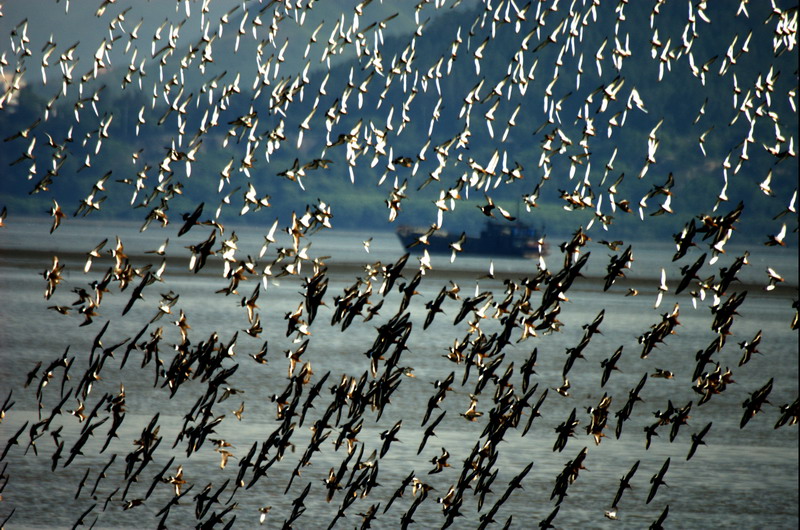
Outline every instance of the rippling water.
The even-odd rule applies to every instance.
[[[505,491],[510,480],[532,461],[534,466],[495,517],[500,526],[512,516],[512,528],[534,527],[555,508],[550,493],[565,464],[588,446],[585,465],[554,521],[555,527],[647,527],[669,504],[668,528],[795,528],[798,515],[798,427],[773,428],[780,414],[777,406],[794,401],[798,394],[798,334],[790,329],[797,284],[796,250],[756,249],[731,291],[749,291],[726,344],[713,360],[733,370],[734,384],[702,406],[691,387],[696,352],[714,340],[708,299],[694,310],[688,295],[667,295],[659,310],[652,310],[660,267],[667,266],[669,284],[677,285],[678,266],[661,262],[672,250],[658,245],[634,244],[635,261],[629,274],[599,298],[608,250],[592,243],[586,278],[578,278],[560,315],[563,331],[508,345],[499,375],[513,362],[512,384],[521,388],[519,369],[535,346],[538,350],[535,398],[551,389],[528,435],[512,428],[499,445],[498,475],[480,513],[473,492],[467,489],[456,527],[473,527]],[[239,301],[253,289],[249,281],[235,297],[214,293],[228,283],[217,275],[184,273],[189,258],[168,263],[165,283],[151,286],[124,319],[119,315],[131,292],[107,294],[93,326],[79,327],[81,317],[47,311],[47,305],[73,303],[72,287],[85,286],[108,266],[108,257],[98,261],[90,275],[83,276],[79,255],[110,234],[119,234],[135,267],[144,250],[157,247],[167,234],[150,230],[134,239],[138,226],[65,225],[56,239],[31,239],[42,227],[35,222],[2,230],[0,246],[0,400],[13,388],[13,405],[0,427],[0,451],[23,424],[37,421],[36,382],[23,390],[26,375],[40,359],[46,364],[67,348],[76,359],[67,388],[84,372],[94,337],[106,319],[111,322],[102,344],[107,346],[133,336],[155,315],[159,294],[171,290],[181,295],[172,312],[184,311],[191,326],[190,338],[195,345],[216,331],[224,344],[238,331],[234,357],[225,366],[240,365],[227,384],[243,392],[213,406],[214,415],[226,415],[213,436],[229,441],[233,456],[225,469],[209,441],[187,460],[185,441],[172,448],[184,416],[206,388],[198,381],[186,382],[171,399],[152,363],[142,368],[142,352],[136,350],[121,370],[121,351],[108,360],[86,403],[87,412],[106,391],[114,395],[124,383],[128,410],[117,438],[100,454],[108,423],[66,469],[62,464],[81,427],[67,412],[53,420],[51,431],[63,424],[64,457],[52,473],[53,438],[45,433],[29,451],[27,427],[3,462],[7,481],[0,504],[0,521],[15,509],[9,527],[71,527],[82,512],[98,503],[85,522],[101,527],[156,527],[158,511],[174,496],[169,484],[159,484],[144,505],[123,511],[125,456],[154,414],[159,413],[161,447],[125,498],[143,498],[154,475],[174,456],[169,475],[181,464],[192,491],[169,513],[168,527],[195,526],[194,497],[209,482],[216,488],[231,479],[220,500],[228,502],[241,459],[255,442],[262,443],[279,425],[271,396],[283,392],[288,380],[285,351],[299,346],[286,336],[285,314],[297,309],[301,281],[285,277],[271,285],[258,300],[264,331],[259,339],[246,336],[247,321]],[[464,367],[443,358],[454,341],[468,334],[467,320],[452,326],[461,303],[449,299],[429,330],[422,331],[426,305],[451,278],[462,287],[462,295],[471,295],[478,277],[488,270],[489,259],[461,257],[450,267],[446,257],[434,257],[435,273],[424,279],[409,307],[413,331],[398,365],[413,367],[414,377],[405,377],[379,420],[377,411],[366,410],[360,436],[365,458],[381,445],[380,433],[402,419],[397,441],[379,462],[378,486],[348,509],[338,528],[361,525],[359,514],[380,502],[375,528],[395,528],[414,499],[410,489],[383,514],[387,501],[410,471],[435,488],[413,515],[419,527],[439,527],[445,522],[437,500],[458,480],[462,465],[486,424],[496,385],[490,382],[478,398],[478,410],[487,413],[472,424],[459,415],[468,409],[478,376],[474,368],[463,386]],[[295,523],[298,528],[328,527],[342,501],[342,490],[327,504],[323,479],[347,457],[346,448],[334,449],[337,427],[284,495],[285,488],[311,437],[309,428],[331,402],[330,388],[344,375],[359,377],[369,368],[365,354],[374,342],[377,328],[396,312],[401,297],[395,290],[372,322],[357,318],[345,332],[329,325],[335,297],[355,281],[360,263],[394,261],[404,252],[392,234],[374,238],[368,255],[361,244],[371,234],[337,231],[312,240],[312,256],[328,256],[330,284],[302,359],[313,364],[313,384],[329,371],[330,376],[302,426],[297,425],[291,440],[296,446],[250,489],[239,489],[235,496],[235,527],[257,526],[260,506],[272,506],[265,524],[278,527],[291,512],[293,499],[310,483],[305,512]],[[421,454],[416,453],[425,427],[419,427],[435,381],[443,379],[455,370],[455,382],[439,410],[448,412]],[[678,408],[692,400],[691,418],[671,444],[664,426],[647,451],[644,429],[671,400]],[[582,327],[606,310],[600,329],[570,372],[570,397],[558,396],[566,350],[581,341]],[[638,338],[678,302],[681,326],[643,360]],[[493,291],[497,302],[503,299],[503,277],[518,279],[536,274],[534,261],[494,260],[496,279],[479,279],[480,289]],[[657,368],[674,371],[675,379],[649,378],[619,440],[614,437],[615,413],[644,374]],[[606,393],[613,398],[607,436],[599,446],[585,432],[590,408]],[[49,302],[42,298],[44,282],[39,274],[51,262],[45,250],[66,256],[65,282]],[[741,430],[742,401],[774,377],[768,405]],[[580,424],[563,452],[553,452],[554,429],[575,407]],[[181,336],[169,315],[149,327],[164,326],[160,358],[168,365]],[[605,519],[621,477],[638,459],[642,462],[620,504],[618,521]],[[748,340],[763,329],[762,354],[740,368],[737,342]],[[239,228],[239,255],[257,255],[262,240],[258,229]],[[601,362],[622,345],[624,354],[606,386],[600,388]],[[645,503],[652,477],[668,457],[672,460],[663,486],[650,504]],[[779,269],[791,287],[764,292],[766,264]],[[61,378],[58,374],[44,390],[43,413],[57,404]],[[697,454],[687,463],[691,434],[714,422]],[[171,253],[205,236],[197,228],[180,240],[171,234]],[[451,467],[438,474],[428,474],[443,447],[450,453]],[[709,276],[745,250],[729,245],[727,258],[703,269]],[[247,356],[256,352],[269,340],[268,365],[259,365]],[[500,330],[499,321],[485,318],[479,326],[487,335]],[[115,453],[117,458],[92,494],[98,474]],[[553,248],[547,265],[557,271],[562,256]],[[75,500],[77,487],[88,468],[88,480]],[[628,287],[640,289],[638,297],[624,297]],[[411,258],[405,276],[409,279],[417,263]],[[232,413],[245,402],[241,422]],[[71,398],[63,409],[72,410],[78,404]],[[218,273],[218,262],[212,262],[208,272]],[[696,260],[698,250],[679,263]]]

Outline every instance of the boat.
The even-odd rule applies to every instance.
[[[461,246],[463,253],[469,255],[481,255],[503,257],[522,257],[529,258],[547,254],[547,249],[544,243],[540,243],[541,234],[535,228],[522,222],[502,223],[490,220],[486,223],[478,236],[466,236]],[[458,241],[462,236],[443,230],[438,230],[428,236],[425,243],[419,241],[430,229],[404,225],[399,227],[396,232],[403,245],[411,252],[422,253],[426,248],[430,254],[452,254],[451,244]]]

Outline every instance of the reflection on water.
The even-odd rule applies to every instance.
[[[447,360],[448,349],[468,335],[470,317],[452,326],[464,298],[474,295],[476,279],[487,271],[489,259],[460,257],[448,271],[448,257],[435,257],[435,271],[421,282],[408,308],[412,330],[397,366],[409,368],[382,413],[367,406],[346,478],[361,474],[353,466],[363,446],[362,461],[384,444],[380,434],[403,420],[390,451],[377,461],[377,483],[366,498],[357,498],[337,524],[341,528],[362,524],[359,514],[379,504],[375,528],[395,528],[416,498],[410,488],[383,513],[394,492],[410,472],[434,488],[412,517],[420,528],[443,525],[441,498],[446,496],[489,421],[495,398],[508,389],[497,384],[513,363],[509,383],[519,395],[522,385],[521,368],[536,347],[538,362],[530,379],[534,401],[549,390],[529,433],[521,435],[530,409],[524,409],[520,428],[511,428],[497,446],[496,477],[479,513],[476,492],[467,488],[456,524],[474,527],[506,491],[510,480],[532,461],[532,469],[494,516],[500,525],[513,516],[511,527],[529,528],[550,514],[556,504],[550,499],[558,474],[587,446],[585,468],[570,487],[555,521],[556,527],[646,527],[669,505],[668,527],[685,528],[717,527],[790,528],[797,522],[798,427],[772,428],[780,415],[779,406],[798,398],[797,334],[789,329],[793,291],[763,292],[765,262],[781,270],[790,285],[798,285],[795,258],[773,250],[754,252],[739,278],[750,286],[723,350],[713,355],[713,362],[732,370],[735,382],[701,406],[692,385],[697,352],[714,340],[709,298],[694,309],[689,295],[668,293],[658,311],[652,309],[661,266],[668,267],[668,284],[676,285],[679,266],[658,262],[670,249],[635,244],[632,271],[599,300],[597,277],[605,274],[607,248],[589,246],[593,257],[561,306],[561,333],[543,334],[518,343],[519,329],[500,353],[504,362],[477,398],[482,416],[472,423],[463,418],[480,377],[475,366],[464,384],[465,365]],[[260,507],[273,506],[266,518],[269,526],[279,526],[293,510],[292,501],[311,483],[297,528],[328,527],[348,491],[339,489],[328,504],[324,480],[347,459],[346,443],[337,450],[334,443],[349,420],[350,404],[317,428],[330,433],[306,466],[298,466],[314,434],[311,429],[335,398],[331,390],[346,376],[371,382],[368,357],[380,328],[399,310],[401,295],[395,288],[372,321],[357,317],[345,331],[330,325],[336,298],[351,286],[362,262],[394,262],[403,252],[394,236],[374,237],[368,255],[361,244],[368,234],[335,232],[312,240],[312,256],[329,256],[329,285],[300,363],[309,362],[313,372],[298,402],[302,407],[312,386],[330,373],[301,424],[298,414],[285,454],[251,488],[234,488],[240,466],[255,443],[259,448],[279,427],[277,404],[289,384],[287,351],[295,352],[300,344],[286,335],[287,315],[296,310],[303,280],[287,276],[270,283],[257,300],[263,331],[257,339],[244,333],[249,324],[241,300],[251,292],[251,281],[234,296],[216,292],[228,283],[215,275],[167,274],[165,282],[149,287],[124,319],[120,317],[133,287],[122,293],[112,286],[91,326],[79,328],[80,315],[58,316],[48,305],[70,306],[78,296],[70,289],[91,283],[108,264],[101,258],[86,276],[80,258],[66,258],[65,280],[49,302],[40,298],[45,284],[38,272],[49,265],[49,257],[25,253],[37,246],[68,254],[109,236],[97,226],[66,227],[56,240],[31,243],[25,227],[4,229],[0,243],[0,400],[13,388],[13,405],[0,427],[0,447],[24,426],[18,445],[8,449],[0,518],[15,510],[12,527],[70,527],[83,511],[98,503],[85,522],[101,527],[152,527],[163,517],[157,513],[174,498],[173,484],[158,482],[146,503],[125,509],[125,502],[145,498],[156,474],[175,458],[163,477],[174,476],[180,464],[189,493],[170,509],[167,526],[187,527],[196,524],[196,496],[210,483],[210,496],[229,481],[205,517],[237,504],[225,517],[239,528],[257,525]],[[157,328],[164,330],[155,359],[134,348],[122,369],[124,345],[109,355],[83,406],[87,416],[103,395],[115,396],[124,384],[126,413],[116,436],[102,452],[111,421],[101,426],[68,468],[63,466],[84,427],[71,412],[80,406],[71,395],[46,432],[29,448],[29,428],[58,404],[63,370],[59,368],[43,391],[42,410],[37,410],[38,377],[25,389],[26,376],[40,359],[46,365],[70,347],[67,357],[75,357],[65,389],[74,388],[87,369],[94,339],[104,322],[111,321],[102,341],[104,349],[134,336],[157,314],[160,295],[172,291],[181,295],[169,314],[151,323],[138,342],[146,342]],[[190,410],[209,386],[198,378],[182,384],[171,398],[163,374],[171,365],[182,336],[175,322],[183,310],[192,347],[215,341],[218,346],[236,342],[221,368],[239,367],[223,384],[207,415],[224,418],[188,459],[186,438],[173,446]],[[139,227],[111,226],[109,234],[119,233],[132,260],[169,238],[174,251],[206,236],[198,232],[182,238],[152,229],[133,239]],[[480,290],[495,293],[485,315],[492,317],[504,298],[504,276],[518,281],[537,272],[534,261],[494,260],[496,279],[479,279]],[[161,444],[135,483],[125,479],[126,459],[156,413]],[[677,408],[693,402],[690,417],[671,443],[666,425],[645,451],[645,430],[671,402]],[[426,428],[420,425],[437,382],[453,372],[455,381],[431,417],[447,412],[420,455],[416,453]],[[679,302],[679,326],[644,360],[637,338],[660,321]],[[558,396],[567,349],[580,343],[584,328],[605,308],[605,319],[569,373],[569,397]],[[614,435],[618,412],[642,376],[658,368],[674,372],[673,380],[649,377],[618,440]],[[591,420],[587,408],[596,406],[605,393],[613,398],[606,436],[598,446],[584,430]],[[773,377],[770,403],[741,430],[742,402]],[[432,325],[423,331],[428,303],[450,279],[461,285],[461,301],[446,298]],[[619,506],[619,521],[604,519],[623,474],[638,460],[642,462]],[[575,409],[580,424],[562,452],[554,452],[555,429]],[[238,255],[257,255],[263,241],[260,230],[240,228]],[[751,339],[761,329],[760,353],[739,368],[740,342]],[[667,483],[647,505],[650,480],[669,456]],[[601,362],[622,346],[623,353],[605,388],[600,386]],[[713,425],[692,460],[686,460],[693,436],[711,421]],[[500,319],[484,318],[479,325],[486,337],[503,331]],[[211,439],[226,440],[231,455],[225,469]],[[429,474],[443,449],[450,453],[450,467]],[[55,471],[51,472],[58,428],[64,449]],[[705,267],[710,275],[741,253],[729,247],[727,261]],[[555,248],[546,262],[556,272],[563,258]],[[417,264],[412,256],[400,284],[409,281]],[[252,359],[267,342],[266,365]],[[169,263],[167,271],[188,267],[186,263]],[[104,403],[94,421],[110,415]],[[623,296],[635,284],[640,296]],[[376,284],[370,306],[380,302]],[[252,480],[252,467],[245,470],[245,482]],[[98,475],[116,454],[104,477]],[[285,492],[296,467],[299,473]],[[221,401],[225,387],[231,396]]]

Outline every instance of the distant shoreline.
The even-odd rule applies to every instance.
[[[37,274],[49,266],[54,255],[67,266],[67,270],[81,274],[87,257],[86,252],[7,249],[0,246],[0,267],[34,268]],[[537,273],[531,260],[520,260],[520,270],[496,271],[493,278],[488,278],[484,268],[459,266],[458,257],[455,263],[445,263],[442,267],[426,270],[425,277],[441,281],[452,280],[458,282],[477,280],[484,282],[502,283],[506,280],[518,281],[523,278],[533,278]],[[188,269],[190,254],[188,250],[184,256],[166,255],[168,277],[198,277],[224,279],[222,275],[222,259],[210,255],[207,265],[197,274]],[[608,290],[609,294],[626,295],[628,287],[643,290],[642,295],[656,294],[657,270],[652,277],[621,278]],[[357,277],[365,264],[374,263],[366,259],[362,262],[345,262],[329,258],[324,260],[328,276]],[[599,288],[604,284],[604,277],[594,274],[580,276],[573,288],[578,291]],[[127,255],[133,267],[143,267],[150,264],[158,268],[162,258],[153,254],[137,254]],[[764,292],[765,283],[735,281],[727,293],[746,291],[752,294]],[[776,286],[769,294],[783,297],[797,297],[798,286],[787,281]],[[299,275],[286,275],[278,277],[280,281],[301,281],[312,274],[312,264],[304,263]],[[112,258],[106,254],[94,260],[92,268],[94,277],[111,266]],[[418,269],[412,255],[404,270],[404,277],[411,278]],[[529,270],[523,270],[523,265],[529,265]],[[251,281],[259,275],[250,275]],[[268,260],[261,260],[262,267]],[[551,266],[551,270],[561,268]],[[280,271],[274,270],[276,276]]]

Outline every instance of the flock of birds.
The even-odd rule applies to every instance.
[[[661,268],[654,306],[658,310],[665,295],[689,292],[693,306],[711,302],[713,340],[697,352],[691,383],[700,407],[735,381],[718,360],[747,292],[733,289],[749,252],[711,274],[744,213],[745,203],[728,207],[728,185],[775,198],[775,231],[764,236],[765,246],[786,246],[788,229],[797,230],[796,188],[788,201],[774,193],[772,179],[788,178],[784,166],[796,167],[797,75],[766,63],[752,81],[738,67],[754,49],[777,61],[797,56],[797,5],[782,8],[773,0],[762,21],[749,13],[765,11],[745,0],[723,6],[754,27],[709,60],[698,51],[714,18],[705,0],[684,2],[686,17],[681,28],[658,27],[666,2],[654,1],[647,17],[627,2],[484,0],[479,8],[445,0],[396,5],[397,12],[368,24],[372,0],[308,29],[318,5],[314,0],[242,2],[212,21],[212,0],[176,2],[176,13],[147,35],[146,26],[115,0],[98,0],[95,16],[109,25],[89,58],[77,52],[88,43],[31,42],[35,15],[14,25],[0,63],[5,89],[0,99],[3,122],[14,122],[13,110],[40,72],[42,90],[52,91],[33,123],[19,125],[4,141],[3,151],[20,150],[5,178],[33,184],[34,196],[81,172],[102,174],[72,212],[53,197],[51,234],[77,216],[97,216],[108,196],[125,194],[132,208],[143,208],[141,231],[178,224],[181,240],[211,230],[187,246],[192,274],[221,264],[223,283],[214,296],[235,296],[246,320],[245,334],[258,340],[264,332],[259,306],[280,278],[302,286],[296,309],[286,313],[286,386],[274,394],[276,429],[243,451],[215,434],[223,421],[242,420],[246,402],[226,418],[217,405],[238,394],[235,374],[254,365],[280,366],[266,345],[246,357],[234,356],[238,334],[222,328],[197,341],[177,292],[160,293],[159,285],[170,280],[169,239],[145,256],[129,256],[120,237],[87,248],[81,273],[92,280],[82,286],[65,275],[66,260],[55,255],[43,274],[46,304],[71,285],[76,301],[47,307],[93,330],[88,354],[69,351],[32,367],[23,384],[36,394],[37,416],[9,435],[1,451],[2,489],[14,479],[7,459],[49,453],[53,473],[76,463],[87,453],[113,448],[126,419],[126,387],[111,391],[100,380],[130,362],[155,373],[155,386],[168,398],[200,389],[171,447],[185,449],[186,456],[161,457],[167,445],[157,411],[126,454],[114,452],[96,477],[88,467],[74,496],[91,487],[92,504],[74,522],[93,526],[106,511],[153,505],[158,526],[183,525],[169,515],[177,505],[194,505],[197,527],[234,526],[239,499],[293,452],[301,457],[287,478],[286,496],[315,456],[345,449],[320,486],[303,484],[280,525],[300,528],[309,496],[320,494],[336,506],[328,527],[336,526],[379,487],[383,501],[361,509],[362,529],[381,519],[409,488],[414,500],[391,521],[409,527],[419,506],[433,498],[441,505],[443,528],[454,524],[474,496],[480,529],[499,522],[502,505],[521,488],[532,462],[502,486],[496,483],[501,442],[513,433],[525,437],[549,401],[570,397],[570,373],[602,326],[605,310],[583,328],[583,338],[567,350],[559,385],[538,390],[536,347],[515,365],[508,351],[516,343],[539,340],[563,329],[559,316],[588,261],[592,229],[613,232],[614,216],[670,216],[681,198],[673,194],[683,175],[661,177],[638,199],[627,193],[662,170],[656,161],[665,117],[654,117],[647,93],[626,82],[633,56],[650,55],[658,82],[668,83],[673,70],[688,69],[699,91],[721,79],[732,82],[732,94],[710,94],[713,100],[732,98],[729,116],[707,116],[708,97],[693,120],[710,127],[696,141],[704,156],[716,127],[743,133],[715,168],[723,174],[722,188],[707,212],[690,218],[676,235],[673,262],[684,262],[674,283]],[[502,292],[485,288],[495,273],[469,293],[452,280],[426,302],[423,329],[443,324],[445,304],[454,311],[453,327],[466,323],[466,332],[443,356],[455,367],[447,378],[435,381],[422,420],[421,454],[448,411],[436,412],[459,384],[470,396],[462,419],[477,425],[472,449],[462,462],[453,462],[447,449],[436,450],[427,475],[411,471],[395,488],[379,479],[380,463],[403,438],[404,417],[382,432],[374,450],[358,438],[365,425],[377,424],[403,382],[415,374],[403,359],[414,327],[410,310],[436,263],[425,250],[415,264],[408,253],[389,263],[366,263],[354,282],[331,298],[327,258],[312,253],[308,237],[335,224],[332,205],[321,199],[292,211],[290,220],[269,220],[258,256],[241,256],[236,234],[224,227],[222,212],[261,219],[271,211],[270,185],[280,178],[296,183],[299,197],[321,173],[338,173],[358,186],[389,190],[384,202],[390,222],[402,217],[402,202],[435,187],[430,228],[418,245],[445,226],[449,214],[472,195],[485,196],[479,212],[487,217],[514,218],[495,196],[501,186],[527,186],[519,204],[534,214],[541,194],[554,185],[574,188],[557,190],[566,212],[592,212],[559,248],[563,261],[541,255],[531,276],[504,279]],[[303,356],[326,315],[344,333],[356,319],[375,322],[376,332],[361,371],[317,375]],[[618,411],[607,393],[588,412],[585,432],[595,444],[621,437],[648,379],[676,377],[669,369],[654,369],[626,394]],[[584,446],[553,480],[551,512],[538,525],[551,528],[591,449]],[[672,442],[687,425],[693,405],[670,403],[645,430],[647,448],[661,430]],[[680,309],[678,303],[638,337],[643,360],[677,331]],[[223,470],[235,460],[236,475],[202,488],[191,456],[211,444]],[[634,247],[621,241],[599,241],[611,250],[602,291],[610,291],[634,264]],[[218,178],[219,206],[208,208],[205,201],[176,216],[169,208],[198,181]],[[110,323],[145,305],[156,313],[133,336],[113,340]],[[771,378],[742,402],[741,428],[765,409],[774,382]],[[130,166],[102,157],[122,127],[136,140]],[[557,428],[553,451],[561,453],[579,433],[580,412],[575,408]],[[122,110],[107,106],[112,83],[146,101],[125,119]],[[391,26],[403,18],[414,21],[405,46],[386,56]],[[614,519],[639,465],[638,460],[622,477],[605,516]],[[615,142],[627,125],[646,130],[643,153]],[[475,14],[467,23],[449,27],[453,40],[427,31],[439,21],[463,12]],[[252,52],[250,70],[228,71],[229,58],[214,53],[214,46],[239,55]],[[798,423],[798,400],[779,406],[774,428]],[[656,499],[670,467],[670,457],[650,480],[647,504]],[[758,352],[762,331],[739,344],[742,367]],[[101,500],[95,495],[113,465],[121,475],[119,486]],[[711,422],[692,433],[686,458],[691,460],[712,428]],[[526,169],[513,152],[528,148],[530,132],[541,142]],[[622,356],[622,346],[601,363],[604,388]],[[425,476],[453,472],[452,487],[436,493]],[[449,86],[451,71],[474,71],[472,86]],[[13,415],[16,388],[1,399],[0,422]],[[417,54],[426,39],[446,43],[437,57]],[[495,42],[514,43],[508,64],[497,63]],[[107,297],[124,300],[121,316],[103,314]],[[627,178],[613,169],[618,152],[637,173]],[[773,291],[785,278],[770,266],[763,289]],[[226,156],[221,168],[211,168],[207,159],[215,148]],[[177,326],[180,340],[170,342],[162,318]],[[0,227],[15,223],[13,208],[3,209]],[[685,260],[692,247],[708,247],[693,263]],[[798,330],[798,301],[785,325]],[[311,427],[307,444],[296,445],[302,426]],[[659,529],[668,517],[668,504],[651,526]],[[188,41],[189,25],[199,24],[200,39]],[[451,261],[457,259],[463,239],[453,238]],[[597,20],[608,21],[609,34],[596,35]],[[594,151],[609,154],[591,170]],[[262,524],[271,516],[266,505],[259,511]],[[14,507],[0,525],[13,521]]]

